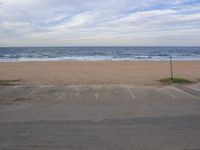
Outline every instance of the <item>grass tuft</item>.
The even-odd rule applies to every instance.
[[[174,79],[170,78],[168,78],[159,80],[161,82],[165,84],[186,84],[193,83],[193,82],[186,79],[180,78],[172,78]]]
[[[0,86],[7,86],[16,85],[13,83],[21,81],[19,80],[0,80]]]

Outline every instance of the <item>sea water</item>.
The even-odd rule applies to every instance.
[[[200,47],[0,47],[0,62],[31,61],[163,61],[168,60],[171,55],[175,61],[179,61],[200,60]]]

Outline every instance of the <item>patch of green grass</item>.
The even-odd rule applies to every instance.
[[[19,80],[0,80],[0,86],[5,86],[16,85],[13,83],[21,81]]]
[[[161,82],[165,84],[186,84],[193,83],[193,82],[186,79],[180,78],[172,78],[174,79],[170,78],[168,78],[159,80]]]

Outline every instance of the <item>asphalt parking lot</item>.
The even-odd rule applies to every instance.
[[[48,149],[91,150],[111,150],[109,149],[118,150],[141,150],[200,150],[200,84],[191,84],[193,85],[175,86],[142,86],[120,85],[93,85],[89,86],[49,85],[32,85],[0,86],[0,149],[12,150],[15,149],[31,149],[44,150]]]

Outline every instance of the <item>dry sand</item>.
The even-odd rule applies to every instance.
[[[67,62],[12,62],[0,63],[0,80],[16,80],[21,79],[20,83],[25,84],[68,84],[72,85],[77,84],[123,84],[146,85],[150,85],[159,84],[158,80],[160,79],[169,77],[170,73],[169,62],[148,62],[150,61],[144,62],[97,62],[75,61],[69,61]],[[176,77],[180,77],[185,78],[189,80],[196,81],[200,79],[200,61],[181,61],[177,62],[174,62],[174,73]]]

